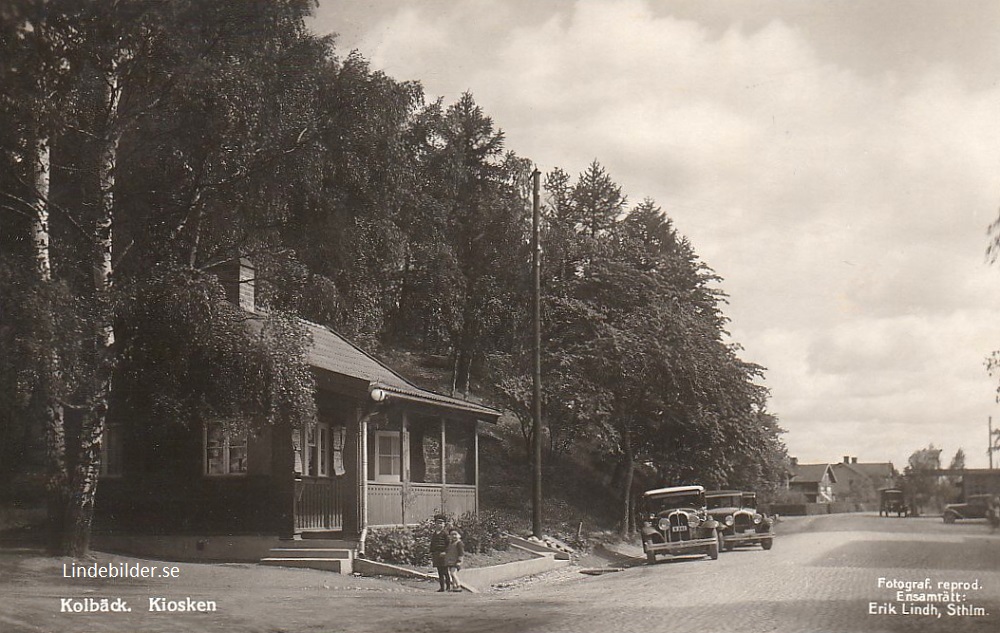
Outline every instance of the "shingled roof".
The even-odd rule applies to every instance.
[[[416,386],[350,342],[339,334],[324,326],[304,321],[313,341],[307,358],[312,367],[368,382],[369,393],[376,389],[382,389],[390,398],[396,398],[450,409],[494,421],[501,415],[500,411],[483,405],[438,393]]]
[[[798,464],[792,467],[793,473],[792,482],[821,482],[827,471],[829,471],[831,483],[836,483],[836,477],[830,464]]]

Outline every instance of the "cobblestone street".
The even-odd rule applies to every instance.
[[[407,626],[391,630],[574,631],[706,631],[718,632],[815,631],[996,631],[1000,625],[1000,534],[991,534],[983,522],[946,526],[939,518],[885,519],[869,514],[793,518],[784,524],[785,532],[769,553],[756,548],[724,553],[719,560],[697,559],[636,566],[617,573],[571,579],[564,574],[508,592],[478,597],[454,611],[452,604],[444,605],[444,618],[408,619]],[[961,592],[965,600],[955,608],[983,608],[982,615],[949,615],[944,603],[933,603],[942,616],[905,614],[901,610],[927,608],[927,601],[903,607],[889,581],[922,581],[928,578],[933,582],[979,582],[980,589]],[[877,614],[879,605],[891,604],[896,613]],[[387,630],[388,620],[362,630]]]
[[[53,559],[34,559],[33,568],[15,567],[0,578],[0,631],[21,633],[91,631],[307,632],[552,632],[667,631],[754,632],[993,631],[1000,629],[1000,533],[992,534],[983,522],[946,525],[938,518],[882,518],[869,514],[791,518],[781,524],[774,548],[769,553],[756,548],[723,553],[718,561],[699,558],[646,565],[639,561],[619,572],[591,576],[571,567],[477,595],[438,594],[434,583],[346,577],[322,572],[241,565],[182,565],[178,581],[104,582],[54,581]],[[147,613],[144,608],[125,614],[60,614],[59,597],[121,597],[138,606],[156,595],[217,600],[219,607],[215,613]],[[957,589],[956,607],[968,615],[948,615],[947,603],[918,598],[899,599],[892,585],[929,579],[934,593],[938,582],[979,583],[979,589]],[[907,610],[929,610],[931,604],[942,616],[902,613]]]

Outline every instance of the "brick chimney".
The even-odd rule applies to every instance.
[[[844,457],[843,455],[843,463],[846,464],[850,463],[850,456],[845,455]]]
[[[853,464],[857,464],[858,462],[858,458],[855,456],[851,458],[851,463]]]
[[[792,467],[796,467],[798,464],[798,458],[796,457],[790,457],[790,463]]]
[[[225,295],[227,300],[237,305],[245,311],[251,313],[255,311],[255,269],[249,258],[241,257],[223,263],[213,267],[212,271],[217,275],[225,291]]]

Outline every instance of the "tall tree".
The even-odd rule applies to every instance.
[[[219,255],[246,252],[269,239],[262,218],[274,218],[282,197],[280,181],[256,178],[265,166],[275,170],[309,133],[303,127],[290,136],[280,123],[300,124],[299,109],[290,106],[309,86],[291,83],[286,61],[298,62],[289,68],[308,68],[308,62],[322,59],[323,45],[311,45],[303,21],[309,3],[182,2],[154,3],[135,1],[84,4],[56,0],[34,4],[30,20],[20,17],[25,38],[34,37],[43,59],[54,58],[68,85],[57,97],[59,117],[42,109],[40,122],[24,126],[22,147],[41,147],[37,140],[52,136],[51,196],[45,196],[45,182],[37,176],[28,190],[35,200],[47,200],[46,211],[59,210],[51,231],[53,239],[45,243],[44,215],[37,204],[31,204],[39,272],[47,250],[62,272],[60,280],[80,303],[79,358],[76,386],[66,399],[83,417],[63,468],[67,501],[62,550],[78,556],[87,551],[100,463],[101,440],[112,403],[111,384],[125,342],[115,335],[123,314],[120,309],[144,282],[143,272],[182,261],[190,268],[209,265]],[[200,147],[189,152],[184,131],[200,120],[190,115],[199,110],[205,123]],[[20,63],[3,71],[26,83],[39,64]],[[41,373],[50,379],[69,372],[69,364],[60,359]],[[57,448],[59,421],[48,434],[50,447]],[[20,200],[18,191],[5,188],[5,200]],[[288,54],[306,49],[313,56]],[[175,179],[178,167],[188,176]],[[46,245],[58,243],[58,255]]]
[[[916,450],[909,456],[907,465],[904,469],[904,476],[908,493],[916,508],[917,513],[922,512],[923,508],[929,504],[941,502],[941,486],[940,477],[932,472],[941,469],[940,455],[943,449],[936,448],[932,443],[925,448]]]
[[[401,306],[401,312],[441,323],[452,358],[454,390],[467,393],[475,365],[483,360],[485,353],[497,347],[500,340],[507,340],[519,317],[513,308],[521,300],[527,269],[527,209],[521,186],[531,169],[524,160],[504,151],[504,136],[467,92],[454,104],[443,111],[439,104],[432,104],[420,117],[418,129],[422,136],[418,151],[421,158],[421,172],[429,190],[417,201],[426,229],[413,236],[408,272],[427,289],[439,291],[430,301],[422,301],[423,314],[405,310],[408,306]],[[446,248],[430,246],[429,240],[436,240]],[[445,283],[431,282],[435,277]]]

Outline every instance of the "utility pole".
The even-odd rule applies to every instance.
[[[532,241],[533,309],[533,328],[534,334],[533,357],[533,432],[534,446],[532,525],[532,532],[535,537],[541,538],[542,534],[541,518],[542,494],[542,417],[541,394],[541,337],[540,280],[540,241],[539,237],[540,227],[540,173],[536,168],[532,174]]]
[[[993,468],[994,438],[993,436],[992,421],[992,416],[989,416],[988,420],[989,426],[989,440],[988,444],[989,466],[990,470],[994,469]]]

